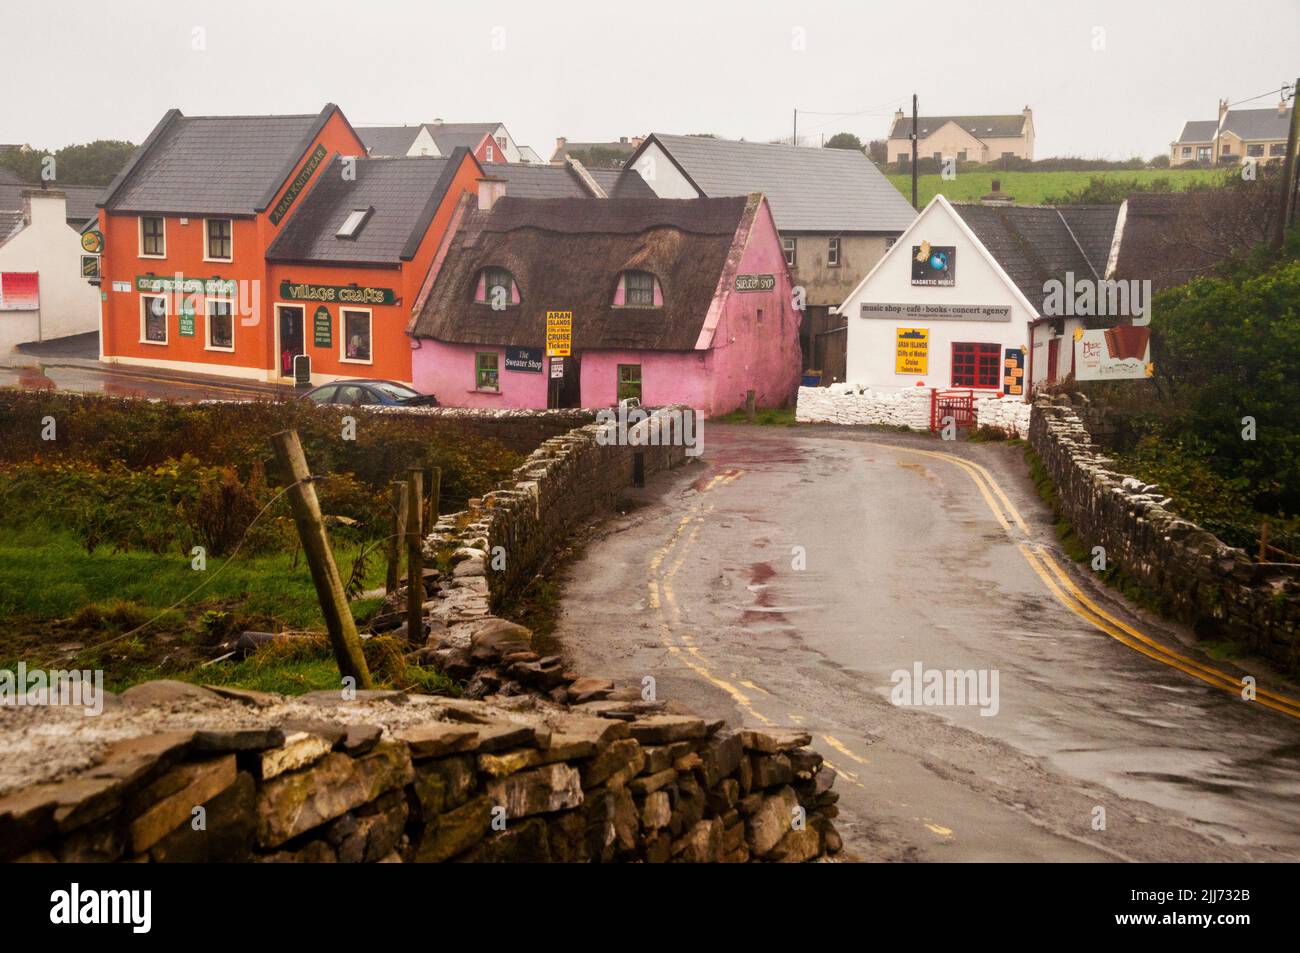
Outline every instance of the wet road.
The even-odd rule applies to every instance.
[[[88,363],[49,362],[22,354],[13,354],[0,361],[0,386],[31,390],[100,394],[112,396],[166,399],[186,401],[203,400],[242,400],[274,397],[293,392],[289,388],[201,375],[178,374],[121,366],[93,366]]]
[[[704,457],[649,488],[645,505],[604,526],[568,573],[558,638],[575,669],[637,684],[651,674],[659,696],[735,723],[797,725],[813,733],[817,748],[839,770],[840,829],[850,850],[869,860],[1300,860],[1300,718],[1264,707],[1288,708],[1282,700],[1245,701],[1229,690],[1244,673],[1292,700],[1300,694],[1256,664],[1211,659],[1198,652],[1187,633],[1131,606],[1059,552],[1048,514],[1027,479],[1018,448],[824,427],[789,429],[708,426]],[[996,704],[895,705],[893,672],[971,670],[997,680]]]

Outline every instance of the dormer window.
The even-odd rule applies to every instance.
[[[341,239],[356,239],[373,211],[373,207],[352,209],[335,236]]]
[[[634,307],[654,307],[662,305],[662,291],[657,280],[652,273],[641,271],[627,271],[622,274],[615,302],[615,306]]]
[[[511,305],[519,304],[520,299],[517,285],[512,275],[508,270],[498,267],[487,267],[480,272],[475,298],[475,302],[488,304],[495,310],[502,310]]]

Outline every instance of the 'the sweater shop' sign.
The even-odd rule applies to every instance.
[[[280,285],[280,299],[288,301],[304,301],[364,305],[390,305],[395,303],[397,299],[394,289],[375,286],[337,285],[323,285],[282,281]]]

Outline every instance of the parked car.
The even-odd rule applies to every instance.
[[[302,399],[322,405],[371,406],[438,406],[437,396],[422,394],[404,384],[383,380],[347,380],[328,383],[315,387],[302,395]]]

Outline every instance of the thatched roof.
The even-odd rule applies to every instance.
[[[524,199],[505,196],[488,212],[478,211],[470,197],[461,200],[460,221],[436,261],[418,301],[411,333],[447,342],[501,346],[543,346],[547,310],[573,311],[573,349],[609,349],[694,350],[716,295],[731,286],[732,276],[763,196],[687,200],[653,199]],[[662,287],[663,305],[655,308],[615,307],[613,303],[620,275],[628,269],[653,272]],[[474,301],[480,271],[488,267],[506,268],[514,277],[521,302],[499,311]]]

